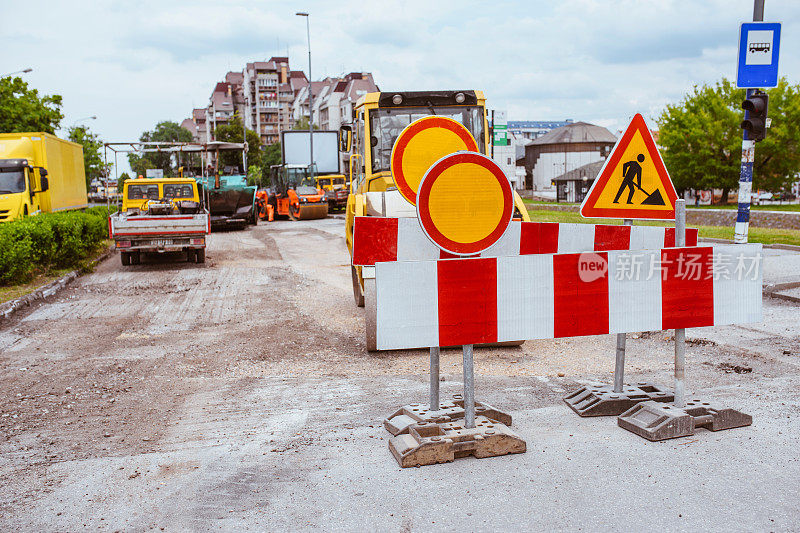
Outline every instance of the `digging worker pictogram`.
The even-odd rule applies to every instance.
[[[637,157],[638,162],[632,160],[623,164],[623,180],[617,193],[612,203],[617,203],[625,188],[629,189],[628,197],[626,203],[631,205],[634,193],[637,188],[642,190],[642,168],[640,163],[644,162],[645,158],[643,154],[639,154]]]

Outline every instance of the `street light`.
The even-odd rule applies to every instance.
[[[94,116],[89,116],[78,119],[72,123],[71,127],[75,127],[77,123],[87,120],[96,120],[97,118],[97,116],[96,116],[92,115]]]
[[[310,165],[314,165],[313,148],[313,95],[311,77],[311,58],[309,14],[305,12],[297,12],[296,15],[306,18],[307,28],[308,58],[308,84],[309,96],[309,130],[310,152]]]
[[[0,76],[0,78],[4,78],[12,76],[16,74],[27,73],[31,72],[33,68],[27,68],[22,70],[13,72]]]

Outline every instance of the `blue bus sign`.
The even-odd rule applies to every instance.
[[[742,23],[740,29],[737,77],[737,88],[770,88],[778,85],[778,66],[780,43],[781,23],[774,23],[753,22],[749,23]]]

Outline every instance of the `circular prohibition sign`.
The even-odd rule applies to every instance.
[[[498,241],[506,231],[512,219],[514,206],[512,190],[508,179],[500,167],[488,157],[479,153],[462,151],[445,156],[432,165],[424,175],[417,194],[417,212],[421,227],[431,240],[443,251],[462,256],[478,254]]]
[[[453,119],[441,116],[426,116],[407,125],[398,136],[393,146],[390,161],[391,173],[398,190],[405,199],[413,205],[416,205],[418,189],[423,176],[432,164],[446,155],[465,150],[477,152],[477,144],[473,136],[465,126]]]

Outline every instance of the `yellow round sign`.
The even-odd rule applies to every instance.
[[[400,134],[393,147],[391,157],[391,172],[396,185],[402,196],[416,206],[418,188],[423,177],[433,163],[447,155],[460,151],[477,151],[477,143],[467,128],[460,123],[447,117],[435,116],[427,116],[410,123]]]
[[[443,157],[431,166],[423,178],[417,194],[417,213],[423,230],[440,249],[456,255],[474,255],[493,245],[505,232],[513,216],[513,193],[508,179],[496,163],[484,155],[474,152],[460,152]]]

